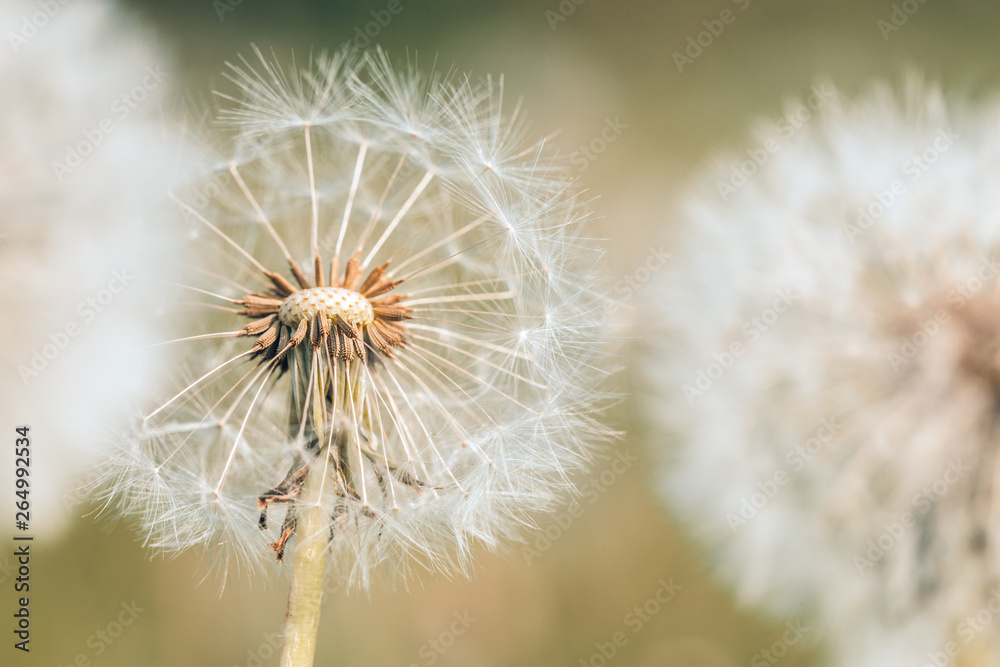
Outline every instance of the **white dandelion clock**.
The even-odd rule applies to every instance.
[[[997,464],[998,391],[1000,204],[992,176],[1000,156],[1000,108],[995,102],[976,107],[948,104],[938,92],[912,81],[900,97],[881,87],[854,103],[832,101],[797,132],[776,135],[780,149],[740,187],[721,188],[733,173],[728,166],[713,173],[682,208],[687,230],[684,265],[659,283],[658,324],[647,348],[650,420],[668,442],[662,487],[669,504],[711,548],[716,567],[744,600],[767,607],[785,620],[808,612],[831,643],[837,665],[922,665],[943,654],[964,664],[995,664],[1000,624],[983,622],[1000,599],[1000,468]]]
[[[57,534],[71,516],[82,514],[79,472],[102,458],[109,422],[131,416],[130,398],[141,388],[148,357],[143,351],[154,332],[147,318],[133,318],[128,305],[144,300],[149,269],[156,264],[156,247],[148,234],[150,214],[163,200],[169,177],[160,114],[169,94],[169,79],[153,79],[148,72],[167,73],[173,68],[155,38],[115,3],[103,0],[78,0],[71,3],[45,3],[11,0],[0,5],[0,84],[5,102],[0,107],[0,198],[4,212],[0,227],[0,267],[9,289],[2,290],[0,307],[12,316],[0,337],[0,358],[9,374],[0,394],[7,425],[27,425],[42,445],[33,450],[32,481],[45,492],[32,494],[31,531],[39,537]],[[3,485],[14,481],[12,457],[0,463]]]
[[[495,548],[514,537],[534,512],[551,508],[571,488],[570,475],[586,461],[588,448],[606,433],[594,418],[606,355],[595,284],[600,249],[579,232],[589,213],[551,161],[544,143],[526,143],[519,114],[501,115],[502,85],[395,71],[381,52],[360,59],[349,53],[320,58],[308,68],[286,70],[262,57],[231,67],[230,77],[240,90],[220,112],[234,150],[208,177],[219,194],[200,207],[183,192],[176,193],[178,208],[197,232],[186,290],[213,317],[178,319],[176,357],[191,377],[146,414],[109,474],[107,489],[139,523],[151,546],[168,552],[194,547],[249,563],[292,554],[293,574],[283,664],[309,664],[322,571],[363,587],[380,564],[392,573],[466,571],[473,545]]]

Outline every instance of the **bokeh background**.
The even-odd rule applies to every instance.
[[[401,0],[402,11],[383,26],[372,22],[387,0],[339,2],[320,0],[124,0],[121,8],[174,52],[172,105],[209,98],[213,85],[225,86],[223,65],[255,43],[282,56],[336,48],[366,30],[396,58],[481,74],[503,72],[508,96],[521,97],[536,133],[557,135],[585,187],[597,195],[595,232],[608,239],[608,262],[617,278],[633,277],[654,251],[670,253],[673,236],[672,209],[685,188],[707,165],[753,147],[755,122],[780,119],[786,101],[805,97],[816,82],[830,79],[848,97],[875,80],[899,81],[913,70],[966,99],[994,95],[1000,83],[1000,66],[994,56],[1000,23],[1000,6],[989,0],[844,0],[826,3],[785,0],[626,1],[588,0],[507,1]],[[823,664],[822,630],[805,618],[767,618],[740,605],[707,575],[711,563],[659,504],[653,491],[650,449],[670,445],[645,432],[633,406],[627,399],[611,415],[624,436],[580,483],[598,491],[558,516],[539,519],[546,532],[502,555],[481,554],[473,581],[426,579],[401,587],[376,585],[369,595],[331,589],[325,600],[317,665],[412,665],[710,667],[780,664],[789,667]],[[34,545],[31,655],[12,651],[9,629],[14,602],[12,560],[0,556],[0,607],[3,665],[188,666],[272,666],[285,604],[286,579],[229,579],[221,596],[219,580],[205,577],[197,554],[151,561],[128,527],[95,522],[86,504],[75,506],[66,530]],[[682,69],[674,57],[726,9],[735,18]],[[640,623],[626,615],[655,596],[663,581],[677,585],[677,595]],[[808,628],[802,640],[767,657],[762,652],[781,642],[788,622]],[[628,303],[627,324],[640,335],[644,308],[641,284]],[[118,637],[101,638],[99,631],[114,633],[123,604],[141,610]],[[904,4],[911,11],[899,29],[885,34],[878,25]],[[619,630],[628,638],[609,661],[600,656]],[[23,418],[2,406],[5,433]],[[618,453],[631,461],[623,473],[609,472]],[[8,326],[31,327],[14,312],[5,315]],[[633,390],[628,372],[621,375],[624,392]],[[5,383],[19,383],[12,370]]]

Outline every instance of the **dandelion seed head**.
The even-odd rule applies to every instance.
[[[683,205],[685,260],[657,282],[656,313],[647,348],[648,419],[667,446],[661,488],[668,504],[712,550],[712,561],[742,600],[763,606],[783,618],[810,613],[832,647],[835,665],[918,665],[959,633],[963,619],[985,607],[1000,575],[995,452],[997,405],[996,253],[1000,243],[995,189],[989,176],[1000,152],[996,101],[973,104],[948,101],[936,89],[912,79],[901,94],[881,86],[853,101],[831,98],[801,127],[779,141],[780,149],[733,193],[718,188],[732,176],[730,162],[710,174]],[[997,633],[990,629],[975,638],[996,650]]]
[[[105,480],[105,493],[135,519],[151,546],[169,552],[201,546],[225,563],[260,565],[309,538],[296,532],[301,513],[319,506],[325,515],[332,577],[366,587],[377,569],[405,576],[421,571],[467,574],[475,547],[498,549],[517,535],[535,512],[551,510],[572,489],[571,476],[585,465],[590,449],[609,436],[595,417],[603,404],[607,339],[595,304],[602,280],[599,243],[578,235],[590,213],[541,142],[528,142],[520,112],[504,114],[501,85],[407,67],[397,71],[380,50],[364,56],[347,52],[286,67],[255,49],[254,58],[240,59],[228,76],[238,91],[220,93],[219,128],[238,158],[206,149],[208,170],[174,193],[179,211],[199,233],[191,242],[188,283],[179,289],[204,316],[177,317],[177,360],[189,371],[146,415]],[[300,497],[306,479],[319,480],[318,501]],[[121,480],[147,478],[143,489],[132,489]],[[206,179],[214,184],[212,197],[204,197]]]
[[[280,321],[287,326],[294,326],[303,320],[310,322],[322,315],[326,318],[334,321],[338,318],[355,327],[363,327],[371,324],[375,317],[371,304],[359,293],[339,287],[315,287],[297,291],[285,299],[279,307],[278,314]]]

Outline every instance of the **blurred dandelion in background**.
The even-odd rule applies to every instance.
[[[991,175],[1000,161],[1000,106],[995,100],[974,104],[948,100],[935,88],[912,76],[899,92],[880,85],[853,101],[834,99],[809,123],[775,141],[759,170],[733,185],[731,163],[709,173],[682,206],[684,261],[657,285],[655,333],[643,342],[649,423],[663,443],[662,496],[710,550],[713,565],[744,601],[763,606],[781,618],[810,614],[831,648],[834,664],[860,666],[996,663],[999,624],[989,622],[997,606],[1000,565],[1000,496],[996,447],[1000,397],[1000,290],[1000,201]]]
[[[179,337],[169,348],[189,375],[144,416],[103,477],[104,494],[137,522],[150,548],[171,553],[198,546],[224,570],[230,561],[253,566],[290,557],[292,580],[282,664],[310,664],[324,570],[350,585],[367,587],[376,566],[403,577],[415,572],[466,573],[474,545],[496,549],[565,497],[592,447],[609,435],[598,419],[608,367],[599,244],[582,231],[590,209],[558,166],[547,141],[531,141],[518,104],[505,106],[503,79],[476,82],[456,74],[422,74],[416,65],[394,70],[384,52],[326,54],[286,68],[254,48],[254,57],[230,66],[228,75],[238,92],[221,94],[219,155],[198,178],[176,192],[177,206],[195,236],[179,289],[197,306],[179,311],[168,329]]]
[[[36,435],[47,444],[35,451],[32,475],[44,493],[35,493],[33,528],[39,536],[57,535],[71,516],[80,514],[79,472],[100,458],[110,425],[130,414],[130,401],[148,375],[149,359],[144,350],[154,330],[149,318],[134,317],[129,304],[150,303],[148,273],[159,261],[149,223],[169,184],[171,169],[161,111],[169,97],[171,62],[153,34],[111,2],[92,0],[47,5],[13,0],[0,8],[5,47],[0,50],[0,81],[6,102],[0,108],[0,197],[4,211],[0,235],[0,259],[11,284],[0,296],[3,308],[31,326],[6,326],[0,354],[11,373],[0,398],[11,419],[35,425]],[[3,480],[13,480],[12,458],[2,459]]]

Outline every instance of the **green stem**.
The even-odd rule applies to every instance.
[[[305,505],[317,503],[299,514],[292,560],[292,575],[283,635],[280,667],[312,667],[315,653],[326,564],[328,520],[322,508],[318,505],[321,481],[316,474],[310,474],[302,490],[302,500]]]
[[[280,667],[312,667],[315,655],[326,563],[329,520],[322,506],[323,466],[313,465],[304,482],[301,491],[293,546],[291,582],[284,625]],[[306,432],[310,432],[320,444],[327,429],[327,387],[325,375],[317,366],[315,356],[310,360],[304,353],[295,358],[298,383],[293,383],[291,432],[298,433],[302,426],[294,416],[299,415],[307,420]],[[311,397],[307,409],[300,412],[303,395]],[[328,453],[321,444],[320,453],[314,463],[322,460]]]

